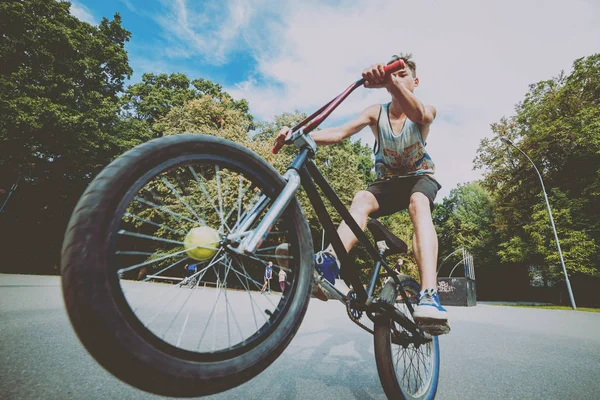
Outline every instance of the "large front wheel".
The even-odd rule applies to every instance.
[[[376,362],[381,382],[387,397],[391,399],[429,400],[434,398],[437,390],[440,360],[438,337],[433,337],[425,343],[420,343],[412,338],[411,334],[400,325],[389,318],[382,317],[376,320],[374,328],[374,342]],[[403,313],[412,320],[412,315],[401,294],[402,290],[408,302],[416,305],[420,286],[415,280],[403,275],[400,286],[396,285],[393,280],[389,280],[382,290],[381,298],[390,302]]]
[[[310,230],[298,203],[294,198],[253,255],[241,254],[235,251],[241,240],[256,227],[286,183],[272,167],[250,150],[226,140],[198,134],[181,134],[157,139],[136,147],[113,162],[94,179],[79,201],[69,223],[62,250],[62,275],[64,299],[70,319],[80,339],[92,356],[109,371],[127,383],[156,394],[181,397],[206,395],[225,390],[245,382],[266,368],[287,346],[296,332],[307,309],[313,263]],[[284,292],[262,292],[266,274],[275,280],[281,276],[286,283]],[[191,290],[180,289],[184,282]]]

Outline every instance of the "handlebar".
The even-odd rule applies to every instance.
[[[361,78],[349,87],[342,93],[291,129],[287,133],[286,137],[278,136],[271,151],[273,154],[277,154],[289,139],[293,133],[304,127],[304,134],[308,134],[324,121],[344,99],[353,91],[364,84],[364,78]],[[397,71],[405,68],[405,64],[403,60],[399,59],[383,67],[386,74],[391,74]]]

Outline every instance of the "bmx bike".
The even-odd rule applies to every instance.
[[[197,134],[180,134],[151,140],[123,154],[104,169],[87,188],[73,212],[64,239],[61,264],[63,295],[72,325],[88,352],[113,375],[142,390],[172,397],[193,397],[221,392],[250,380],[274,361],[290,343],[304,317],[313,285],[318,284],[330,297],[343,303],[351,320],[373,335],[377,368],[385,393],[389,398],[432,399],[436,394],[439,372],[439,340],[418,328],[412,317],[420,285],[410,277],[393,273],[385,257],[407,251],[406,245],[375,219],[367,224],[378,245],[373,246],[312,160],[317,148],[309,134],[354,90],[365,82],[361,79],[291,130],[285,141],[279,140],[272,151],[276,152],[285,144],[294,144],[300,150],[283,176],[251,150],[221,138]],[[344,294],[316,272],[310,228],[295,194],[302,185],[341,263],[340,275],[354,290]],[[374,261],[370,279],[366,288],[343,246],[317,186],[351,229]],[[174,285],[135,280],[139,268],[151,268],[155,277],[178,267],[190,259],[199,266],[197,272],[189,278],[197,285],[202,280],[215,280],[224,283],[216,288],[182,291]],[[274,273],[285,270],[285,293],[260,294],[266,261],[272,261]],[[400,60],[386,67],[387,74],[405,67]],[[382,276],[389,277],[382,289],[378,283]],[[372,321],[368,327],[364,316]]]

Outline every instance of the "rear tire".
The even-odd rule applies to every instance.
[[[178,397],[193,397],[217,393],[244,383],[262,371],[274,361],[288,345],[298,329],[307,309],[313,268],[312,241],[308,224],[296,199],[292,200],[282,217],[293,243],[294,269],[285,295],[268,301],[279,303],[260,315],[266,322],[245,340],[240,329],[241,341],[228,347],[215,350],[201,352],[199,348],[185,348],[151,330],[152,322],[141,317],[130,303],[133,297],[126,293],[132,285],[152,294],[155,289],[174,288],[176,295],[191,296],[195,293],[178,290],[176,284],[145,283],[149,278],[139,282],[120,280],[123,276],[136,271],[127,271],[117,265],[119,244],[123,221],[131,217],[130,208],[142,185],[177,168],[184,172],[185,163],[214,163],[235,172],[226,176],[231,187],[236,188],[237,183],[229,182],[231,176],[240,176],[240,202],[246,192],[242,193],[242,176],[247,176],[252,188],[259,188],[270,199],[275,198],[286,183],[280,174],[260,157],[248,149],[224,139],[197,134],[182,134],[156,139],[134,148],[111,163],[94,179],[80,199],[70,220],[63,243],[61,265],[63,295],[70,320],[81,341],[92,356],[105,368],[120,379],[140,389],[160,395]],[[237,277],[243,286],[243,274],[233,272],[236,255],[228,252],[223,244],[222,253],[230,256],[222,264],[220,280]],[[232,298],[238,292],[244,293],[225,280],[214,291],[225,294],[226,307],[231,307],[227,294]],[[147,260],[154,263],[163,250],[166,242],[179,243],[170,236],[166,236]],[[246,289],[251,301],[258,293],[248,283],[251,277],[242,264],[238,269],[246,274]],[[231,333],[227,330],[216,331],[217,321],[214,317],[216,343]],[[232,321],[227,308],[227,321],[232,327],[231,337],[240,328],[238,320]],[[183,230],[173,224],[169,227],[149,221],[156,226],[163,226],[155,232]],[[151,212],[135,217],[139,220],[151,219]],[[231,218],[240,217],[238,209],[231,208]],[[133,240],[143,241],[144,237],[137,232]],[[146,254],[133,247],[128,253]],[[188,321],[189,311],[181,331],[180,340]],[[173,314],[166,314],[162,321],[169,321]],[[177,197],[185,196],[177,187]],[[148,209],[157,214],[160,208]]]
[[[401,335],[406,339],[411,335],[398,324],[389,318],[382,317],[375,320],[374,331],[374,343],[376,363],[381,382],[388,399],[430,400],[434,398],[438,385],[440,360],[438,338],[434,337],[427,343],[417,346],[409,341],[404,345],[392,343],[394,335]],[[413,279],[407,276],[400,276],[401,284],[398,288],[393,280],[388,281],[381,292],[381,298],[393,304],[412,320],[409,309],[400,295],[401,291],[405,292],[410,302],[415,305],[420,288],[419,284]]]

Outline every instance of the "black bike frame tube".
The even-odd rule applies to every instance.
[[[377,261],[382,259],[377,251],[364,232],[356,222],[348,210],[341,201],[333,189],[326,180],[312,160],[307,160],[306,166],[310,175],[314,180],[317,185],[321,188],[325,196],[331,203],[352,231],[359,241],[364,247],[373,260]]]
[[[307,147],[304,147],[295,158],[292,162],[288,168],[289,169],[294,169],[299,172],[300,172],[306,161],[308,157],[313,155],[311,149]]]
[[[379,274],[382,261],[381,260],[377,260],[373,269],[371,279],[368,290],[368,295],[370,298],[373,294],[378,277],[379,279]]]
[[[340,263],[342,277],[352,285],[359,301],[364,303],[368,297],[356,270],[349,267],[350,263],[349,257],[342,243],[335,226],[329,214],[313,180],[305,165],[300,171],[302,185],[315,211],[317,216],[327,235],[335,251]]]

